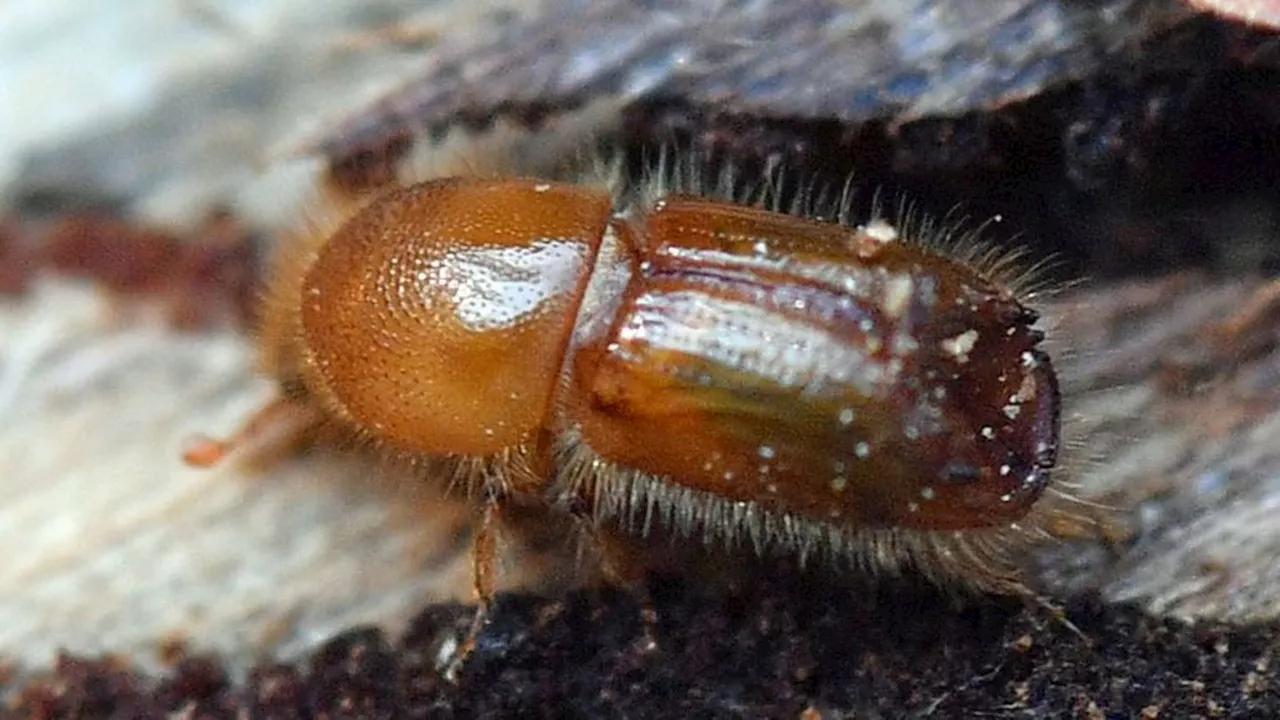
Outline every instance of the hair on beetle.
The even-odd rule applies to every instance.
[[[1029,546],[1056,537],[1095,538],[1101,506],[1079,499],[1071,482],[1058,476],[1045,487],[1046,496],[1019,520],[988,528],[938,531],[875,527],[848,530],[831,523],[763,510],[757,505],[683,487],[664,478],[614,464],[596,456],[586,441],[569,433],[559,450],[570,497],[589,496],[596,500],[591,512],[595,522],[620,525],[626,534],[644,537],[659,529],[715,547],[745,546],[758,554],[781,553],[795,557],[802,566],[814,555],[832,569],[894,574],[909,567],[942,586],[1006,594],[1031,595],[1019,566]],[[1047,278],[1051,260],[1028,264],[1024,248],[1002,246],[983,238],[988,222],[967,230],[965,220],[949,216],[936,221],[900,202],[893,213],[886,212],[878,197],[866,224],[855,225],[852,201],[854,191],[851,177],[838,187],[791,175],[779,165],[766,168],[763,176],[751,181],[731,162],[665,145],[642,163],[639,179],[631,179],[616,157],[596,167],[595,176],[615,197],[615,210],[623,215],[649,207],[671,196],[692,196],[853,227],[885,241],[910,243],[968,267],[1025,304],[1062,289]]]
[[[1018,564],[1028,546],[1049,537],[1090,535],[1098,521],[1057,474],[1062,409],[1057,377],[1029,303],[1040,287],[1020,257],[958,230],[955,222],[929,223],[899,206],[898,217],[851,221],[851,182],[831,189],[770,166],[754,176],[723,159],[668,146],[641,160],[638,175],[625,155],[537,153],[533,156],[501,152],[392,187],[362,191],[330,185],[310,222],[282,238],[264,293],[258,339],[262,370],[278,382],[280,395],[228,442],[195,444],[187,457],[197,463],[325,429],[414,467],[424,478],[464,487],[479,499],[472,579],[481,605],[459,659],[469,651],[495,591],[495,542],[504,507],[521,505],[559,513],[601,546],[606,574],[625,580],[627,553],[618,540],[660,533],[717,551],[740,547],[867,573],[917,572],[944,587],[1034,597]]]

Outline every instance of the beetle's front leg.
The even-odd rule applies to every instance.
[[[455,682],[459,669],[475,649],[478,636],[487,623],[496,592],[497,553],[502,495],[486,489],[485,496],[478,513],[478,521],[472,548],[472,583],[477,605],[469,630],[455,653],[443,671],[444,678]]]

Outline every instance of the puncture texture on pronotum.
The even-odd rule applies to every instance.
[[[717,548],[740,547],[826,558],[832,568],[895,572],[909,566],[940,583],[996,593],[1029,595],[1016,566],[1019,548],[1065,524],[1067,495],[1050,483],[1059,445],[1061,406],[1057,377],[1028,303],[1027,277],[1009,255],[922,223],[849,225],[846,192],[825,193],[785,183],[776,172],[758,183],[665,151],[639,182],[629,182],[619,164],[582,182],[476,173],[442,177],[362,196],[330,194],[331,216],[284,240],[262,304],[260,344],[263,366],[279,383],[279,396],[227,444],[204,442],[188,454],[193,463],[213,462],[230,448],[330,424],[413,462],[427,475],[468,481],[480,497],[474,573],[481,618],[493,594],[494,533],[506,502],[539,505],[578,519],[589,534],[647,535],[655,529]]]

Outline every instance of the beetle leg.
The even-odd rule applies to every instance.
[[[314,436],[326,419],[322,410],[312,404],[285,397],[278,397],[261,408],[232,435],[222,440],[200,434],[189,438],[184,444],[182,456],[185,463],[194,467],[211,467],[221,462],[232,453],[239,453],[243,461],[255,465],[269,465],[274,460],[288,454]]]
[[[495,594],[497,565],[497,540],[501,497],[487,491],[480,512],[479,523],[474,537],[472,551],[472,582],[477,604],[470,628],[458,649],[444,671],[445,678],[454,682],[461,666],[475,649],[478,636],[487,623]]]

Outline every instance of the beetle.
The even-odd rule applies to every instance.
[[[757,550],[823,556],[838,567],[893,572],[911,566],[938,583],[998,594],[1032,596],[1017,568],[1017,551],[1038,535],[1072,525],[1053,481],[1061,431],[1061,396],[1025,276],[1010,257],[974,242],[947,243],[948,234],[926,224],[849,223],[847,189],[835,201],[801,188],[785,203],[778,181],[747,188],[731,173],[700,172],[665,155],[643,182],[630,184],[616,171],[586,182],[483,174],[446,176],[357,196],[330,195],[331,216],[284,239],[269,278],[258,332],[262,366],[278,383],[279,395],[227,442],[204,440],[188,448],[187,461],[200,465],[326,424],[417,464],[424,474],[460,477],[481,493],[472,573],[480,607],[460,658],[473,646],[495,592],[495,536],[503,507],[513,500],[572,516],[594,538],[605,528],[639,538],[659,529],[678,537],[701,537],[712,548],[748,544]]]

